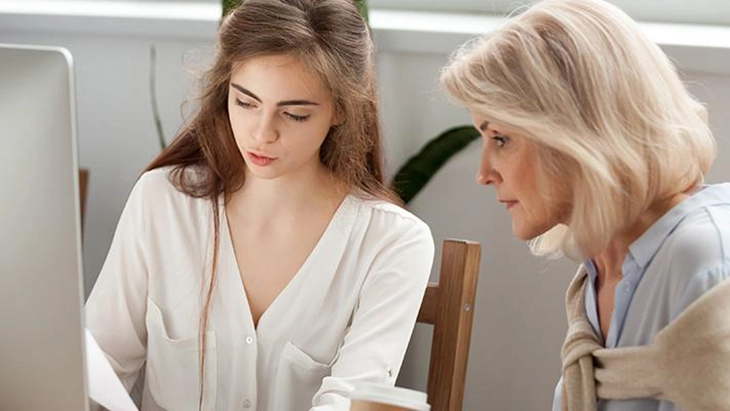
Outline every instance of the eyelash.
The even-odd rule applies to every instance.
[[[494,140],[497,147],[501,148],[505,146],[509,140],[509,137],[505,135],[496,135],[492,137],[492,140]]]
[[[285,112],[285,116],[286,116],[293,121],[298,122],[303,122],[307,120],[310,116],[311,115],[301,116],[300,116]],[[236,99],[236,104],[244,108],[252,108],[253,106],[252,104]]]
[[[251,108],[252,106],[251,104],[244,102],[238,99],[236,99],[236,104],[239,106],[246,108]]]
[[[283,113],[292,120],[296,122],[302,122],[306,121],[309,117],[309,115],[303,116],[299,116],[288,113]]]

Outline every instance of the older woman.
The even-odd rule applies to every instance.
[[[541,255],[565,254],[582,263],[567,293],[569,329],[563,348],[563,375],[556,392],[552,410],[662,411],[730,409],[730,280],[730,190],[730,184],[704,185],[704,176],[715,158],[715,141],[708,127],[704,107],[689,95],[664,52],[641,33],[636,23],[617,8],[601,0],[544,0],[488,35],[463,47],[441,77],[449,97],[468,109],[483,137],[481,164],[476,178],[479,184],[493,186],[512,219],[513,232],[519,239],[530,240],[533,253]]]

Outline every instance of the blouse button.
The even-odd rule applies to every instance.
[[[247,408],[251,408],[252,403],[251,402],[249,399],[245,399],[244,404],[243,403],[244,408],[249,409]]]
[[[254,340],[253,341],[253,337],[249,337],[251,336],[247,337],[246,336],[245,342],[246,340],[246,344],[252,344]]]

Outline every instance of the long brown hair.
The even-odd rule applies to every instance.
[[[245,0],[225,17],[220,27],[215,64],[203,75],[198,111],[170,145],[155,158],[145,171],[172,165],[169,179],[176,188],[187,195],[210,200],[213,212],[214,238],[212,271],[200,320],[200,407],[202,407],[206,341],[205,337],[217,271],[220,230],[220,197],[226,199],[243,185],[245,164],[234,138],[228,118],[227,103],[231,73],[235,64],[257,56],[285,54],[295,56],[318,73],[327,88],[331,91],[336,108],[343,121],[330,129],[320,149],[320,159],[323,165],[360,195],[384,199],[399,204],[399,200],[384,184],[379,122],[374,81],[373,45],[369,31],[353,1],[349,0]]]

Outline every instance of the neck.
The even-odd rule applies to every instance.
[[[295,218],[304,214],[310,214],[314,210],[326,209],[337,206],[348,191],[345,184],[327,170],[319,163],[314,166],[272,179],[262,179],[255,176],[247,170],[244,184],[239,190],[231,194],[226,206],[227,212],[245,216],[252,221],[257,221],[263,223],[274,220],[282,221],[288,217]]]
[[[643,234],[660,218],[672,208],[688,197],[687,193],[678,193],[665,200],[658,201],[643,213],[639,217],[633,224],[617,233],[611,240],[606,248],[593,258],[598,272],[598,279],[599,283],[611,282],[620,280],[623,275],[621,268],[629,249],[629,246]]]

